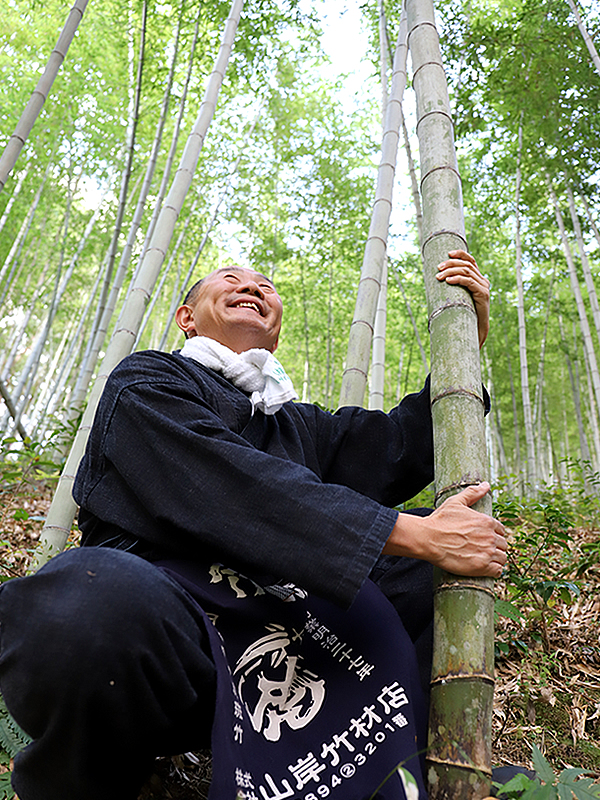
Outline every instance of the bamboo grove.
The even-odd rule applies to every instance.
[[[567,0],[526,0],[520,3],[440,0],[436,7],[456,136],[469,247],[492,282],[492,329],[483,353],[483,376],[494,403],[486,428],[492,478],[507,476],[513,491],[531,493],[546,482],[567,480],[577,462],[593,474],[600,466],[600,378],[598,369],[600,321],[595,289],[600,241],[596,179],[600,159],[597,114],[600,79],[592,52],[600,20],[588,3],[573,8]],[[166,194],[199,110],[230,3],[90,1],[59,73],[0,196],[0,436],[26,437],[42,443],[58,460],[66,454],[69,439],[156,224],[155,210]],[[303,398],[331,408],[337,406],[374,192],[381,135],[380,54],[387,53],[383,73],[390,85],[401,10],[399,2],[362,4],[363,25],[369,36],[372,78],[350,103],[320,44],[320,5],[292,0],[256,0],[245,5],[216,112],[134,347],[174,349],[181,342],[169,319],[187,284],[219,265],[236,260],[274,276],[286,308],[280,356]],[[407,137],[398,150],[394,209],[388,247],[387,328],[383,374],[383,407],[421,385],[429,363],[426,300],[419,255],[419,230],[411,190],[420,177],[408,171],[417,150],[409,57],[404,107]],[[0,147],[3,151],[47,61],[70,8],[68,3],[10,0],[0,8]],[[379,47],[382,15],[388,47]]]

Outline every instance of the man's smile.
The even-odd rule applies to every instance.
[[[230,305],[233,307],[241,307],[250,308],[256,311],[260,316],[264,316],[263,312],[259,304],[253,301],[245,300],[239,302],[235,302]]]

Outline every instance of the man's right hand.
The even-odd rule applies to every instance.
[[[489,491],[490,485],[485,482],[470,487],[443,502],[431,515],[424,517],[401,513],[383,550],[384,554],[412,557],[425,560],[453,574],[476,577],[500,577],[507,558],[507,545],[504,526],[497,520],[470,507]]]

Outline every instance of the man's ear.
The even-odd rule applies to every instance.
[[[178,326],[186,335],[188,338],[197,335],[194,325],[193,314],[193,309],[187,305],[182,305],[177,310],[175,314],[175,319]]]

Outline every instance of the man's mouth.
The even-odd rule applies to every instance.
[[[241,307],[250,308],[257,312],[258,314],[262,316],[262,310],[258,304],[254,302],[250,301],[245,301],[236,303],[234,307]]]

